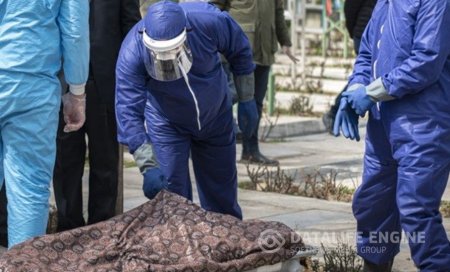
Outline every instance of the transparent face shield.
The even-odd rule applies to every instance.
[[[143,34],[144,43],[149,54],[149,61],[145,61],[145,67],[150,76],[155,79],[161,81],[171,81],[179,79],[183,77],[183,71],[187,74],[192,66],[192,53],[187,43],[186,34],[186,29],[180,35],[169,41],[156,41],[149,38],[145,32]]]

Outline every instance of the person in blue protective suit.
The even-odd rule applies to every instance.
[[[413,261],[421,271],[450,271],[450,245],[439,210],[441,198],[448,180],[450,168],[450,38],[450,0],[425,1],[415,0],[403,0],[399,1],[379,0],[374,10],[372,18],[363,36],[360,50],[352,75],[349,80],[349,89],[343,96],[334,130],[336,136],[342,129],[343,135],[351,139],[359,139],[357,123],[359,116],[369,114],[366,139],[363,180],[354,197],[353,210],[357,223],[358,238],[357,251],[365,260],[365,271],[390,271],[394,257],[399,251],[399,233],[403,230],[409,242]]]
[[[58,114],[61,101],[61,87],[57,76],[62,60],[66,80],[70,86],[70,92],[63,96],[65,127],[66,132],[77,130],[83,125],[85,116],[84,86],[88,75],[89,42],[88,19],[88,1],[51,0],[47,1],[0,1],[0,182],[5,181],[8,204],[7,208],[8,218],[8,241],[9,247],[35,236],[45,234],[48,216],[48,205],[50,193],[50,186],[55,158],[55,140],[58,121]]]
[[[152,198],[162,189],[167,189],[192,200],[192,191],[189,173],[188,160],[191,153],[201,205],[205,209],[242,218],[241,210],[237,202],[237,180],[235,136],[233,130],[233,117],[226,76],[222,68],[219,53],[223,54],[228,61],[235,76],[236,86],[240,104],[238,116],[243,133],[253,134],[258,119],[256,105],[253,98],[254,88],[252,53],[248,40],[238,24],[227,14],[207,3],[193,2],[179,4],[169,1],[160,1],[150,6],[146,15],[130,32],[122,45],[116,69],[116,113],[118,124],[118,137],[120,142],[128,146],[144,176],[143,191],[148,198]]]

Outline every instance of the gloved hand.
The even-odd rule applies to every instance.
[[[359,116],[356,113],[354,109],[350,107],[349,103],[346,97],[342,97],[336,116],[334,124],[333,133],[336,137],[340,135],[340,130],[342,130],[343,136],[352,140],[360,141],[360,138],[358,126],[358,120]]]
[[[255,100],[251,98],[251,100],[243,102],[239,102],[238,107],[238,125],[244,136],[248,137],[248,138],[254,133],[257,128],[258,120],[258,114]]]
[[[375,103],[370,96],[367,95],[366,88],[362,86],[353,91],[345,91],[342,95],[342,96],[347,98],[348,102],[350,105],[355,111],[359,116],[364,117],[365,114]]]
[[[86,98],[85,94],[79,95],[75,95],[70,92],[65,93],[62,98],[63,106],[63,110],[64,120],[66,124],[64,128],[64,132],[69,132],[76,131],[82,127],[85,121],[86,117],[85,113],[86,105]]]
[[[155,167],[156,168],[151,168],[147,169],[143,175],[144,177],[143,188],[144,194],[147,198],[152,199],[163,189],[167,189],[168,188],[168,184],[167,180],[160,169]]]

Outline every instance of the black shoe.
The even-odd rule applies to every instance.
[[[277,160],[273,160],[266,157],[259,152],[252,154],[242,154],[240,163],[253,164],[259,164],[269,166],[277,166],[279,165],[279,161]]]
[[[383,264],[375,264],[370,262],[366,260],[364,260],[364,265],[363,272],[392,272],[393,260]]]

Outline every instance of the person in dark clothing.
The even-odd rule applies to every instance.
[[[57,155],[53,182],[58,215],[58,231],[84,226],[82,192],[82,178],[84,169],[86,150],[86,133],[88,137],[89,161],[89,185],[88,224],[94,223],[108,219],[114,216],[117,195],[119,148],[117,140],[117,132],[114,106],[115,84],[115,65],[122,41],[130,29],[140,20],[139,5],[139,0],[97,0],[90,2],[90,62],[89,76],[86,88],[86,123],[79,131],[68,133],[63,133],[64,120],[60,117],[57,139]]]
[[[239,24],[246,34],[252,47],[253,53],[253,60],[256,65],[254,73],[255,83],[255,98],[259,115],[257,128],[253,134],[249,137],[242,135],[243,148],[241,158],[241,163],[251,163],[276,166],[280,161],[266,157],[262,154],[259,145],[258,129],[262,114],[264,98],[266,94],[271,66],[275,61],[275,54],[278,50],[278,44],[280,44],[282,50],[294,63],[298,61],[291,51],[292,44],[284,16],[284,2],[280,0],[268,0],[264,1],[248,0],[241,1],[227,0],[210,0],[209,2],[215,5],[220,9],[228,12]],[[226,64],[223,68],[227,69]]]
[[[7,227],[7,204],[5,184],[1,187],[0,194],[0,246],[6,247],[8,246]]]
[[[346,23],[346,27],[348,32],[350,36],[353,40],[354,50],[356,55],[358,55],[360,44],[361,39],[364,31],[371,17],[372,12],[377,1],[375,0],[346,0],[344,4],[344,11]],[[324,124],[328,132],[332,133],[334,122],[341,99],[341,94],[347,89],[346,85],[336,98],[334,104],[327,113],[324,114],[322,118]]]
[[[376,3],[376,0],[346,0],[344,6],[344,11],[346,22],[346,27],[348,31],[351,38],[353,39],[355,54],[358,54],[361,38],[366,27],[371,17],[372,12],[374,7]]]

